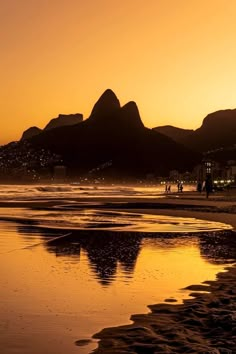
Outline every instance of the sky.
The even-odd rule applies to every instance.
[[[194,129],[198,128],[207,114],[220,109],[236,108],[236,20],[236,0],[34,0],[0,0],[0,48],[1,58],[0,73],[1,77],[0,92],[0,145],[20,138],[23,131],[31,126],[44,127],[51,118],[57,117],[59,113],[83,113],[84,119],[88,117],[94,104],[103,92],[109,87],[115,92],[122,105],[132,100],[137,103],[144,125],[150,128],[168,124],[183,128]]]

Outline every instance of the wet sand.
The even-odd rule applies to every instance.
[[[236,353],[236,290],[235,286],[236,274],[236,266],[224,273],[219,273],[217,281],[211,282],[207,282],[203,285],[190,286],[189,290],[198,291],[206,290],[210,293],[192,293],[193,299],[185,300],[183,304],[179,305],[167,304],[159,304],[150,306],[151,313],[141,315],[134,315],[130,318],[135,322],[130,325],[104,329],[94,337],[100,339],[99,348],[94,352],[98,354],[129,353],[129,354],[138,353],[179,353],[232,354]]]
[[[223,273],[219,273],[216,281],[209,282],[199,285],[190,285],[188,289],[192,292],[193,299],[184,300],[183,304],[177,305],[170,303],[160,304],[149,306],[151,312],[147,314],[134,315],[130,316],[134,324],[111,328],[107,328],[98,333],[94,337],[100,340],[98,349],[94,351],[99,354],[114,353],[144,354],[153,353],[191,353],[232,354],[236,353],[236,265]],[[234,191],[233,193],[217,194],[212,196],[207,200],[204,195],[199,195],[195,193],[172,194],[167,197],[153,200],[138,199],[126,200],[125,198],[117,199],[115,203],[110,197],[98,201],[104,203],[101,207],[112,209],[126,210],[132,212],[190,217],[226,223],[231,224],[236,231],[236,196]],[[9,207],[25,206],[30,207],[49,207],[56,202],[44,201],[32,203],[1,203],[0,206]],[[233,233],[233,238],[229,241],[235,256],[236,250],[236,233]],[[85,198],[87,203],[93,204],[97,200]],[[83,203],[83,199],[78,199],[78,203]],[[57,204],[62,204],[59,200]]]
[[[191,353],[232,354],[236,353],[236,265],[232,268],[227,268],[225,272],[218,274],[216,281],[195,285],[191,285],[187,288],[192,292],[193,299],[184,300],[183,304],[177,305],[168,303],[149,306],[151,313],[134,315],[130,316],[134,324],[104,329],[93,337],[100,340],[98,349],[94,352],[99,354],[132,353],[144,354],[153,353]],[[207,201],[202,195],[188,194],[180,196],[176,201],[172,195],[167,199],[159,201],[155,208],[147,209],[136,203],[136,208],[130,210],[131,204],[128,211],[190,217],[228,223],[236,229],[235,198],[231,195],[221,195],[220,199],[216,196]],[[236,251],[236,232],[233,238],[224,242],[230,242],[235,257]]]

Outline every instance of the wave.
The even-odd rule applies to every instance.
[[[68,192],[72,191],[72,187],[62,186],[39,186],[35,188],[36,191],[43,192]]]
[[[95,185],[61,184],[41,184],[34,185],[0,185],[0,201],[22,201],[48,199],[53,199],[51,198],[59,199],[63,198],[69,200],[82,197],[87,198],[99,198],[103,197],[116,198],[130,198],[134,197],[143,198],[164,198],[165,196],[164,190],[162,185],[150,186],[134,186],[112,185]],[[194,186],[186,185],[185,187],[185,191],[189,191],[194,190]]]

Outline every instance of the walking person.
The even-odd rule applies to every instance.
[[[210,193],[212,192],[212,183],[211,176],[208,175],[206,178],[205,184],[206,198],[208,198]]]
[[[177,187],[178,192],[180,192],[180,182],[178,180]]]
[[[198,181],[197,186],[197,190],[200,194],[202,191],[202,185],[201,181]]]

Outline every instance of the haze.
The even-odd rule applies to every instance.
[[[206,114],[217,110],[236,107],[236,72],[235,68],[236,56],[235,40],[236,36],[236,24],[235,20],[236,4],[235,0],[118,0],[20,0],[1,0],[0,24],[1,76],[0,94],[1,98],[0,111],[1,127],[0,144],[19,139],[23,130],[33,125],[44,127],[50,119],[61,113],[83,113],[85,118],[89,116],[92,106],[105,89],[110,88],[117,94],[123,104],[130,100],[136,101],[144,124],[148,127],[169,124],[185,128],[198,128]]]

